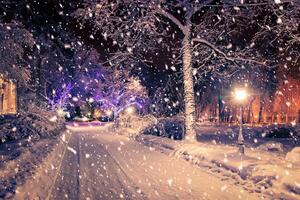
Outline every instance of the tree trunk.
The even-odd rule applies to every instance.
[[[223,108],[223,104],[221,95],[219,92],[218,97],[218,123],[221,124],[219,123],[224,122],[224,117]]]
[[[261,98],[260,96],[260,105],[259,109],[258,124],[264,123],[263,122],[263,104],[264,104],[262,99]]]
[[[255,97],[251,98],[251,99],[249,103],[248,117],[247,122],[251,124],[252,127],[253,125],[253,103],[255,99]]]
[[[185,36],[182,43],[183,51],[183,77],[184,91],[185,113],[185,138],[188,140],[195,140],[196,138],[195,123],[195,104],[194,89],[193,85],[192,64],[192,54],[191,49],[190,32],[190,28],[185,34]]]

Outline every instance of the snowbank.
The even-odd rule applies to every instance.
[[[259,146],[258,149],[263,150],[261,151],[277,152],[283,152],[284,150],[283,144],[282,144],[278,142],[268,141],[270,142],[267,142]]]
[[[279,154],[272,154],[261,149],[257,148],[246,149],[246,155],[241,155],[237,152],[237,148],[233,146],[223,145],[218,144],[214,145],[196,142],[176,141],[165,138],[148,135],[137,135],[136,140],[161,152],[177,158],[182,158],[192,163],[208,169],[214,172],[221,173],[223,177],[229,177],[236,180],[238,184],[247,185],[246,187],[250,190],[266,194],[275,198],[294,199],[300,199],[300,167],[284,160],[284,156],[279,156]],[[298,156],[298,149],[294,150]],[[269,147],[270,144],[264,146]]]
[[[17,186],[16,191],[17,191],[14,199],[36,199],[38,196],[41,199],[47,199],[49,194],[48,193],[51,189],[53,183],[53,179],[56,177],[59,170],[61,161],[68,147],[68,143],[70,139],[72,133],[68,130],[63,133],[59,139],[55,144],[53,149],[42,161],[39,166],[35,171],[34,177],[27,178],[25,183]],[[39,188],[35,187],[37,185],[41,185],[44,186]],[[57,155],[62,155],[58,158]]]
[[[161,136],[177,140],[179,140],[183,139],[184,135],[184,118],[180,115],[178,116],[177,116],[166,118],[158,118],[156,122],[157,123],[155,123],[148,127],[143,130],[143,134],[152,135]]]
[[[46,111],[38,107],[33,106],[30,113],[21,112],[21,114],[9,116],[1,116],[0,123],[0,199],[10,199],[15,195],[16,187],[23,184],[34,172],[36,168],[52,150],[57,141],[57,136],[61,134],[65,130],[64,121],[55,116],[55,114]]]
[[[0,164],[1,162],[0,171],[0,199],[9,199],[14,196],[17,186],[24,184],[27,179],[33,174],[35,169],[46,156],[52,149],[56,143],[56,139],[52,138],[42,139],[34,142],[29,139],[13,141],[1,144],[0,149]]]

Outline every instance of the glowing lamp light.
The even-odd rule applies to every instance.
[[[132,106],[128,107],[126,110],[127,114],[131,114],[135,112],[135,108]]]
[[[89,103],[93,103],[94,101],[94,99],[93,98],[89,98],[88,101]]]
[[[111,110],[107,110],[106,113],[106,115],[110,117],[111,116],[113,115],[113,111]]]
[[[93,116],[96,118],[100,118],[102,114],[100,110],[96,109],[94,112]]]
[[[59,108],[57,111],[57,114],[61,117],[65,115],[65,113],[63,109]]]
[[[78,102],[79,99],[77,97],[73,97],[72,99],[74,102]]]
[[[247,91],[245,89],[239,88],[237,89],[235,89],[234,94],[235,99],[239,101],[243,101],[247,99],[248,95]]]

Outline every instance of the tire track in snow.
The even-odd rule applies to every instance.
[[[69,144],[72,137],[74,137],[72,133],[68,139],[62,154],[60,162],[55,174],[54,179],[49,190],[48,191],[47,195],[46,200],[50,200],[53,193],[53,190],[59,176],[62,168],[62,164],[65,158],[66,153],[68,148],[69,148]]]

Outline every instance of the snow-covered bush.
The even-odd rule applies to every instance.
[[[31,140],[37,140],[40,138],[48,137],[52,137],[57,135],[61,132],[60,131],[64,129],[64,127],[62,123],[51,122],[48,120],[41,118],[37,115],[31,114],[27,115],[9,116],[2,116],[2,118],[0,124],[0,144],[8,141],[21,139],[28,138]]]
[[[154,123],[155,125],[157,121],[155,117],[151,115],[148,115],[142,116],[136,113],[133,113],[129,114],[125,111],[123,112],[121,112],[115,120],[115,122],[113,128],[120,134],[124,134],[130,136],[135,136],[143,132],[144,129],[153,125]]]
[[[265,151],[272,152],[283,152],[284,150],[283,146],[282,144],[278,142],[270,141],[271,142],[267,142],[259,146],[258,149]]]
[[[21,109],[18,115],[4,116],[0,116],[0,144],[8,141],[21,139],[26,138],[31,138],[32,140],[36,140],[40,138],[48,137],[52,137],[58,135],[64,128],[64,119],[61,118],[54,113],[50,112],[45,109],[43,109],[41,105],[38,106],[34,104],[30,104],[27,109],[31,112],[25,112]]]
[[[153,124],[153,125],[146,128],[143,132],[143,134],[146,134],[159,136],[166,137],[177,140],[180,140],[184,138],[184,122],[181,116],[177,116],[173,117],[167,118],[162,118],[157,121],[157,123]]]

